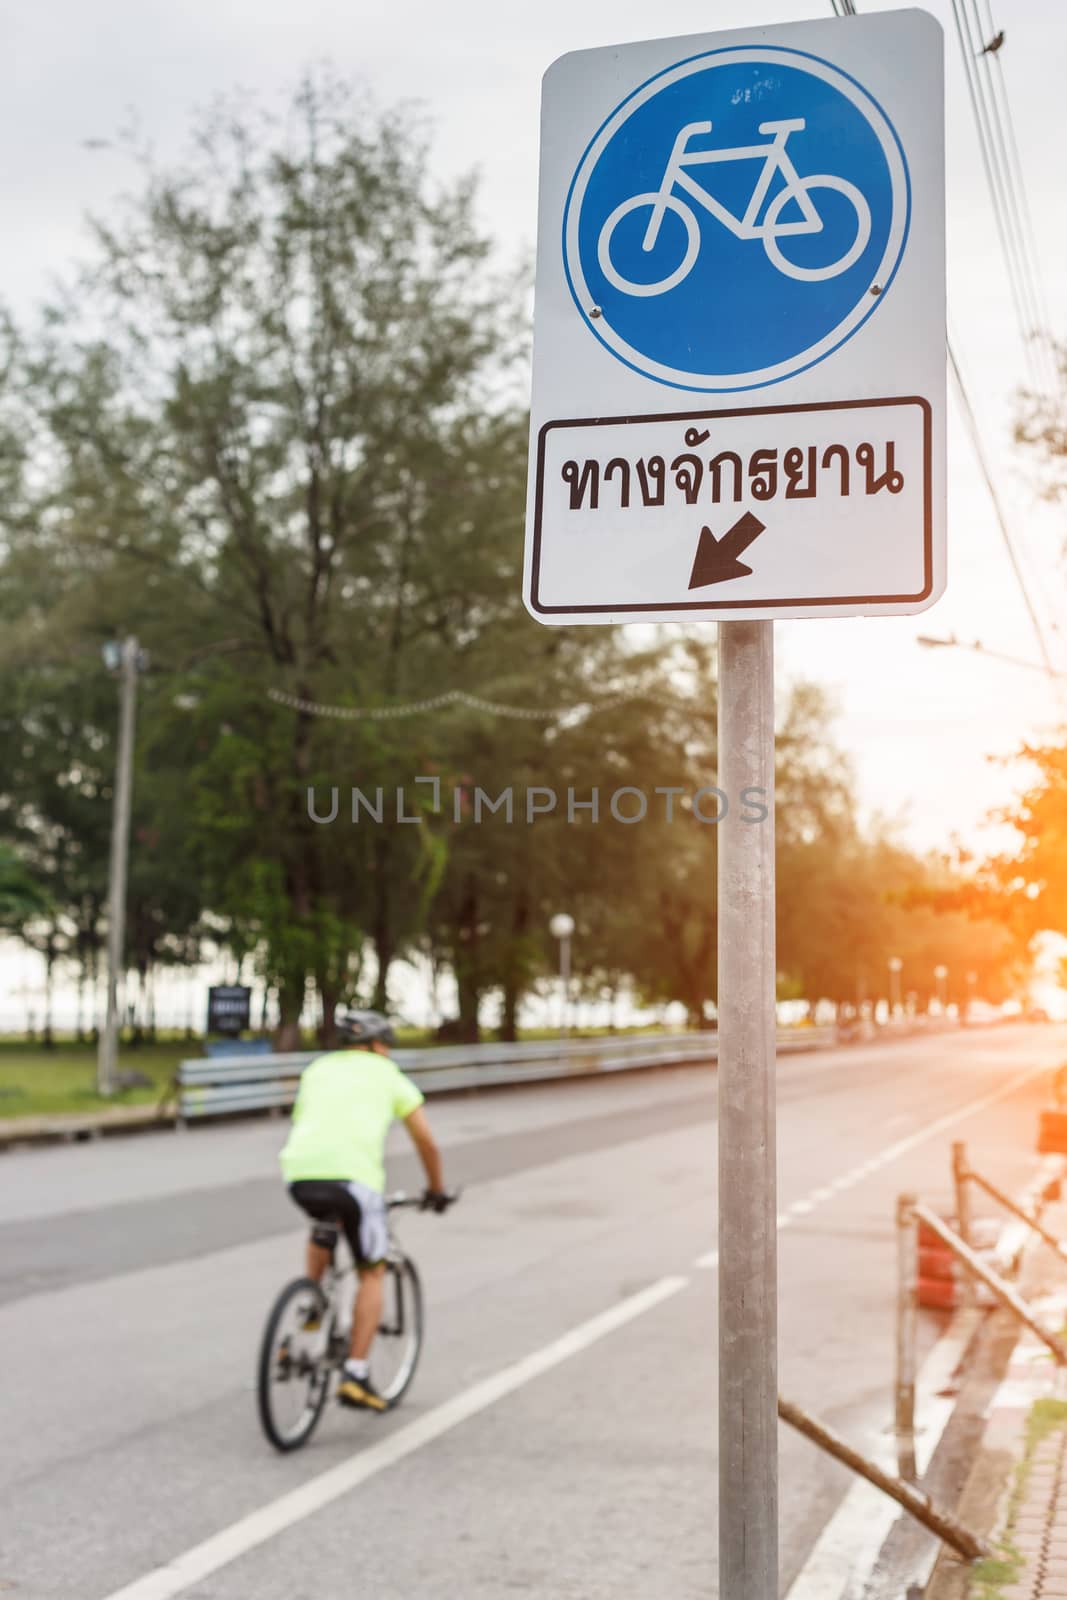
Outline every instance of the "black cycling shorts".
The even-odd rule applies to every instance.
[[[295,1203],[315,1221],[343,1229],[358,1267],[378,1266],[385,1258],[389,1247],[386,1205],[382,1195],[362,1184],[339,1179],[323,1180],[297,1180],[289,1185],[289,1192]]]

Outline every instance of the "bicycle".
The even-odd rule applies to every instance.
[[[305,1276],[293,1280],[280,1292],[269,1315],[260,1346],[257,1373],[258,1412],[264,1432],[274,1448],[285,1454],[307,1443],[321,1418],[334,1375],[340,1371],[348,1354],[352,1309],[355,1301],[356,1281],[354,1261],[339,1267],[336,1248],[334,1258],[320,1284]],[[390,1410],[399,1404],[414,1378],[423,1342],[425,1319],[421,1282],[414,1262],[403,1250],[391,1232],[383,1291],[383,1317],[371,1355],[371,1379]],[[424,1207],[423,1199],[399,1193],[386,1197],[387,1211]],[[308,1332],[304,1324],[317,1319],[318,1327]],[[338,1246],[348,1252],[339,1227]]]
[[[677,135],[658,191],[635,195],[618,205],[604,222],[598,240],[598,261],[605,278],[616,288],[633,297],[664,294],[684,281],[695,265],[701,249],[700,223],[695,210],[674,192],[680,188],[740,240],[760,239],[771,265],[784,275],[800,281],[819,282],[843,273],[861,257],[871,234],[871,209],[861,191],[847,180],[824,174],[801,178],[785,148],[790,134],[805,129],[805,118],[759,123],[759,133],[773,135],[772,143],[706,150],[689,150],[689,138],[709,134],[714,126],[711,120],[686,124]],[[652,209],[641,247],[647,253],[655,247],[667,209],[679,216],[687,231],[686,249],[681,263],[662,280],[639,284],[622,276],[611,259],[612,236],[624,218],[648,205]],[[856,213],[856,237],[840,258],[823,267],[804,267],[789,261],[777,243],[781,237],[817,234],[825,227],[810,193],[819,188],[843,194]],[[764,164],[743,217],[739,219],[686,172],[688,167],[761,158]],[[766,206],[762,222],[757,221],[776,173],[782,176],[785,185]],[[800,209],[799,220],[780,222],[781,213],[791,200]]]

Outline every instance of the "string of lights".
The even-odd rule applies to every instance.
[[[678,702],[655,698],[640,690],[617,694],[596,702],[588,701],[547,708],[510,705],[457,689],[448,690],[423,699],[384,706],[357,706],[322,703],[306,699],[273,687],[267,690],[267,697],[275,703],[307,715],[346,721],[385,721],[422,715],[456,706],[509,718],[536,721],[559,721],[569,717],[593,715],[620,705],[637,701],[654,704],[662,708],[691,712],[693,708]]]

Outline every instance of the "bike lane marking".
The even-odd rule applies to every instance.
[[[668,1276],[569,1331],[558,1339],[477,1384],[350,1459],[310,1479],[107,1596],[103,1600],[171,1600],[249,1552],[317,1512],[590,1347],[618,1329],[664,1303],[689,1285],[689,1277]]]
[[[690,1278],[678,1275],[664,1278],[577,1327],[546,1346],[484,1380],[371,1447],[271,1501],[167,1562],[105,1596],[102,1600],[171,1600],[238,1559],[499,1402],[690,1286]],[[1039,1065],[1017,1076],[999,1090],[959,1108],[881,1151],[879,1156],[854,1169],[857,1177],[868,1174],[947,1128],[1003,1100],[1049,1068]],[[788,1218],[815,1210],[814,1201],[799,1200],[777,1221],[781,1228]],[[717,1249],[697,1259],[695,1266],[713,1269],[718,1265]]]
[[[1035,1066],[1016,1076],[998,1090],[945,1114],[931,1123],[886,1147],[878,1154],[791,1204],[777,1219],[779,1232],[797,1218],[809,1215],[821,1205],[946,1129],[1009,1097],[1035,1077],[1051,1070],[1046,1066]],[[717,1269],[719,1257],[717,1249],[695,1258],[693,1265],[697,1269],[712,1270]]]

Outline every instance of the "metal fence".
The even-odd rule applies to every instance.
[[[714,1031],[567,1041],[550,1040],[508,1044],[492,1043],[394,1051],[394,1060],[425,1094],[592,1076],[615,1072],[716,1061],[718,1039]],[[215,1056],[187,1059],[180,1064],[177,1075],[178,1117],[181,1122],[228,1114],[291,1107],[302,1071],[321,1051],[284,1054]],[[833,1028],[795,1028],[780,1031],[778,1049],[783,1053],[823,1048],[833,1043]]]

